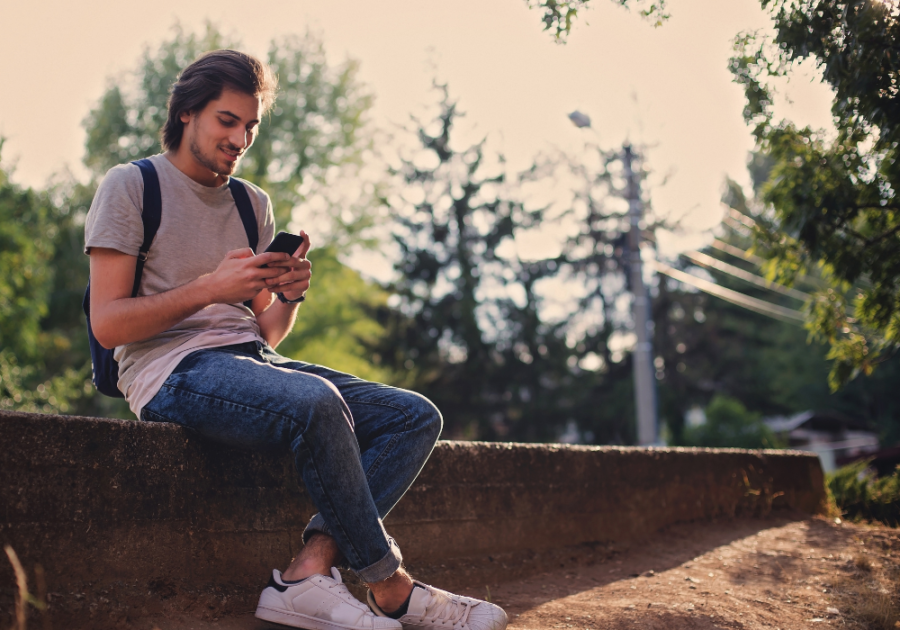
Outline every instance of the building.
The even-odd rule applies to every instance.
[[[781,439],[787,443],[788,447],[817,453],[826,474],[836,469],[838,460],[842,463],[875,453],[879,450],[878,435],[864,423],[831,411],[820,412],[806,411],[787,417],[772,417],[763,419],[764,423]]]

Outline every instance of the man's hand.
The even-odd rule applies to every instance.
[[[311,246],[309,236],[302,230],[300,234],[303,238],[303,242],[293,255],[286,260],[273,263],[269,266],[280,267],[282,274],[274,279],[273,283],[268,286],[271,293],[283,293],[287,300],[294,300],[304,295],[310,287],[311,275],[311,263],[305,258]]]
[[[276,252],[263,253],[255,256],[249,247],[230,251],[218,266],[215,272],[200,279],[208,289],[208,303],[216,303],[237,304],[254,298],[261,290],[275,286],[285,274],[284,266],[291,264],[291,257],[284,253]]]
[[[300,235],[304,237],[304,241],[291,257],[284,261],[271,264],[278,267],[281,274],[273,280],[268,289],[271,293],[283,293],[286,299],[294,300],[304,295],[310,286],[311,265],[306,256],[310,248],[310,241],[307,234],[301,230]],[[297,311],[297,304],[282,304],[277,300],[273,303],[258,298],[254,303],[257,319],[262,336],[273,349],[292,331]]]

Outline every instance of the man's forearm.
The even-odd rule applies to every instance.
[[[169,329],[195,313],[210,305],[206,275],[189,283],[165,292],[148,296],[122,298],[108,302],[102,309],[95,309],[93,301],[91,307],[91,318],[92,328],[96,338],[104,347],[111,348],[146,339]]]
[[[264,311],[256,317],[263,337],[272,348],[276,348],[290,333],[293,328],[299,304],[285,304],[276,299]]]

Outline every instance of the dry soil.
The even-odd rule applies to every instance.
[[[677,525],[661,532],[652,540],[637,545],[583,547],[581,554],[569,547],[564,556],[543,555],[529,575],[527,558],[490,558],[494,570],[487,572],[469,571],[471,578],[460,577],[461,566],[445,566],[427,575],[438,586],[452,585],[461,593],[493,600],[508,612],[511,630],[593,630],[642,628],[658,630],[756,629],[843,628],[900,628],[896,615],[900,551],[900,532],[894,529],[836,522],[832,519],[780,515],[764,519],[745,519]],[[200,621],[186,617],[142,620],[136,626],[164,630],[273,630],[284,627],[258,622],[249,614],[227,619]]]

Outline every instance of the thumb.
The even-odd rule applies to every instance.
[[[226,255],[226,259],[237,259],[248,258],[254,256],[253,250],[248,247],[243,248],[229,251]]]

